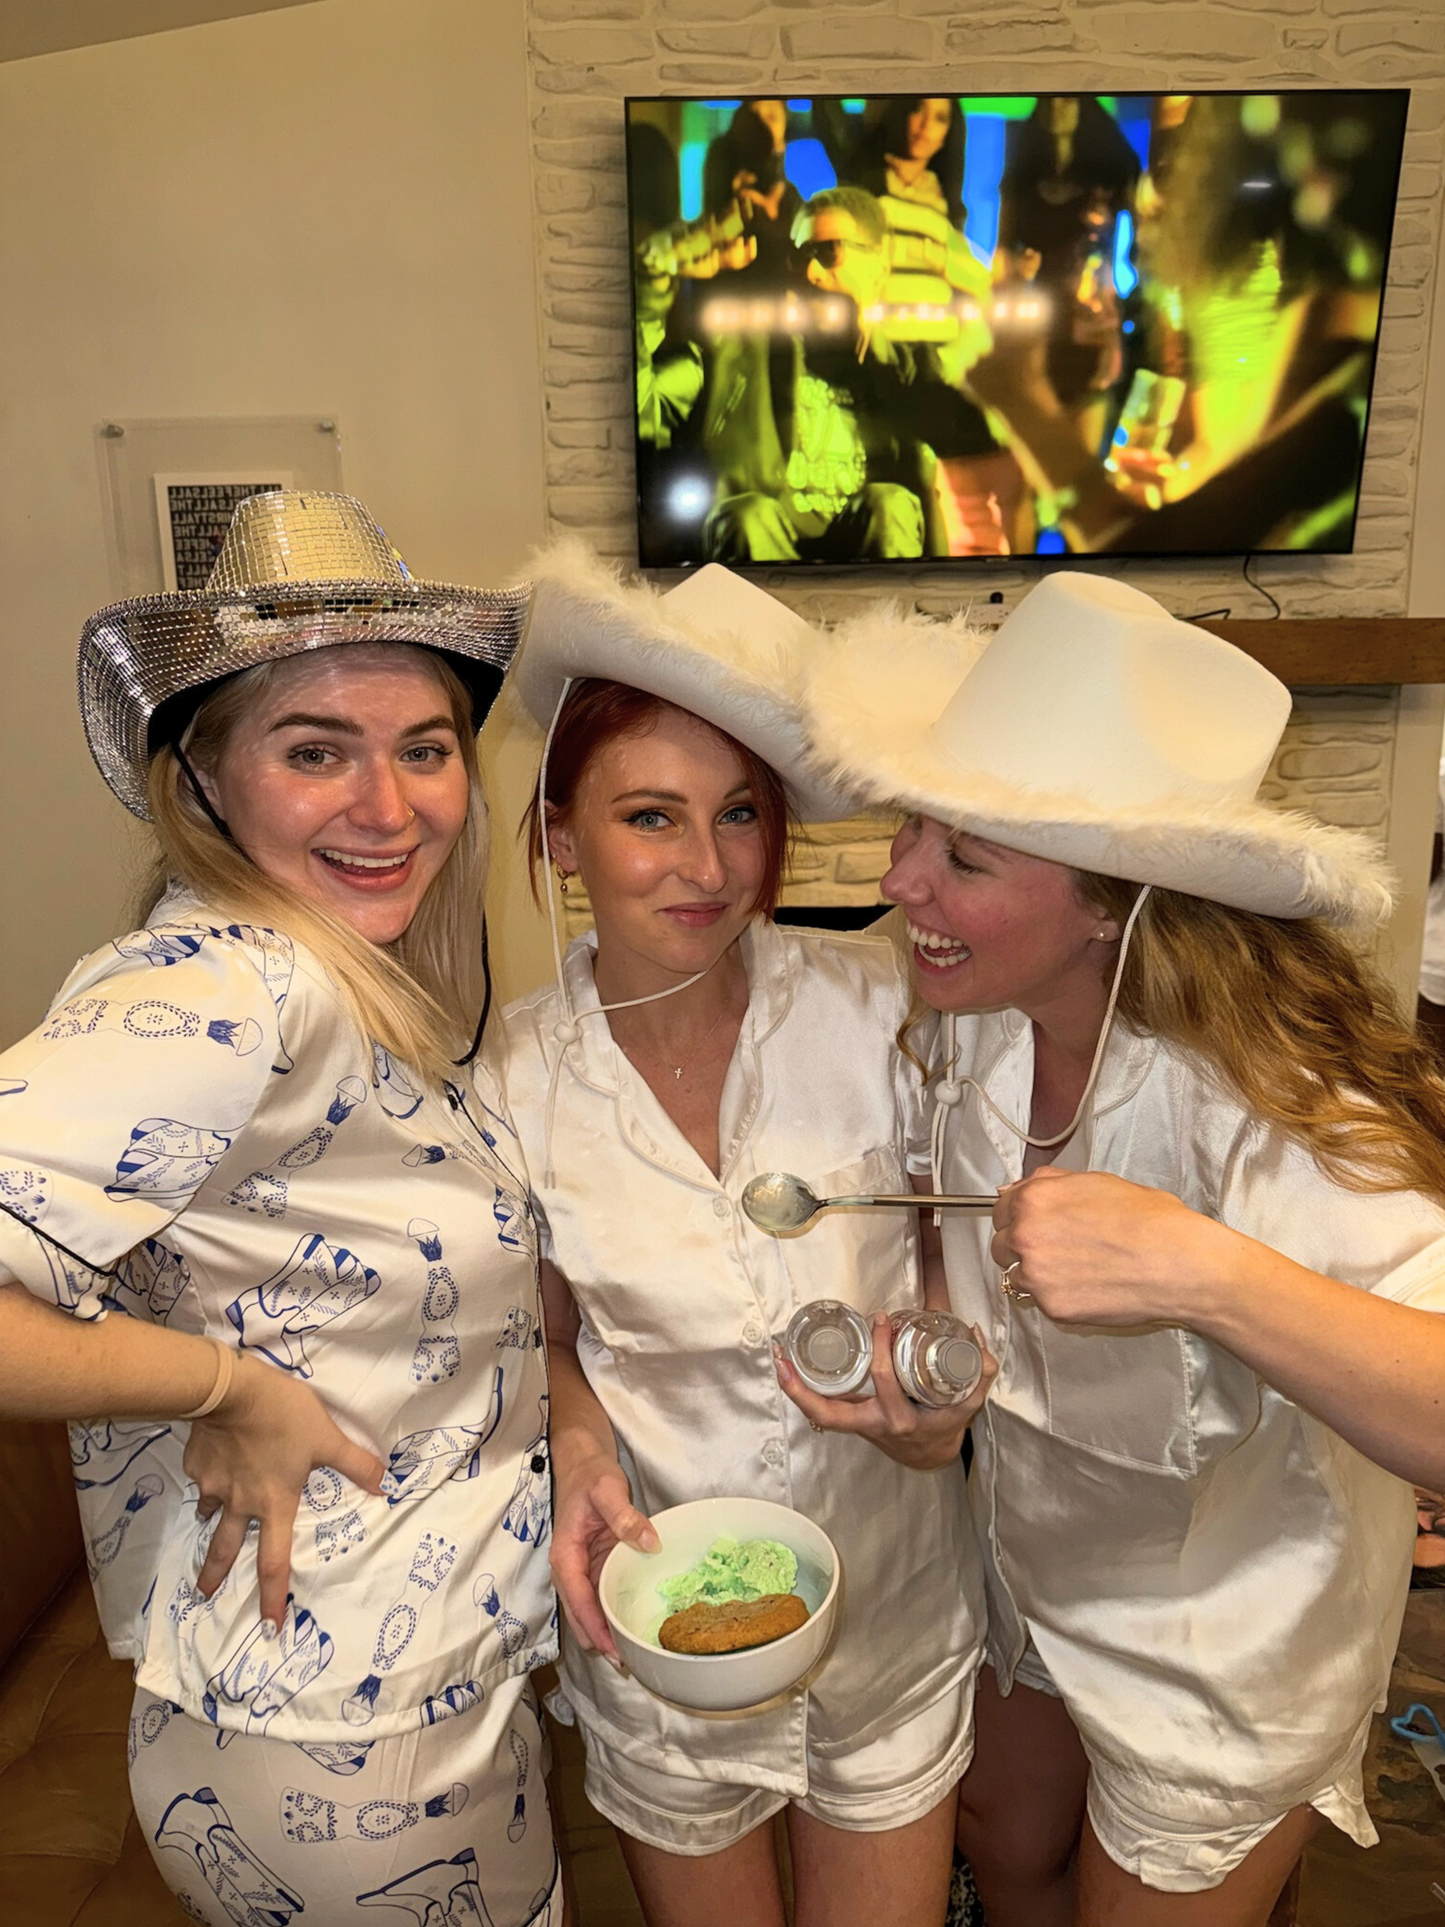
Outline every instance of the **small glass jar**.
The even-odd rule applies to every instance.
[[[873,1390],[871,1373],[872,1339],[869,1324],[852,1306],[824,1298],[804,1305],[792,1316],[781,1340],[781,1350],[805,1386],[822,1396],[835,1397],[860,1392],[868,1396]]]
[[[974,1391],[982,1374],[982,1355],[967,1324],[948,1313],[922,1309],[892,1313],[892,1363],[901,1388],[916,1403],[937,1408],[960,1403]],[[874,1388],[871,1371],[872,1337],[869,1322],[852,1306],[826,1299],[810,1302],[795,1313],[784,1332],[780,1349],[803,1383],[821,1396],[872,1395]]]
[[[968,1325],[952,1314],[927,1309],[892,1314],[892,1363],[901,1388],[913,1402],[932,1407],[945,1407],[964,1402],[976,1388],[984,1370],[981,1352]]]

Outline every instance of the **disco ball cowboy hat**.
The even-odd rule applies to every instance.
[[[415,580],[361,503],[345,494],[286,489],[259,493],[240,502],[205,590],[149,596],[111,605],[90,618],[82,631],[79,655],[80,707],[90,750],[106,783],[135,816],[148,818],[147,769],[158,748],[179,738],[210,686],[245,668],[347,643],[381,641],[415,644],[443,654],[472,693],[474,725],[479,729],[494,699],[520,633],[529,593],[527,586],[493,592]]]
[[[1290,715],[1289,689],[1242,650],[1168,614],[1154,599],[1113,579],[1061,571],[1032,589],[989,639],[959,622],[941,626],[884,605],[841,627],[810,660],[803,694],[819,771],[867,802],[917,811],[1005,847],[1082,870],[1162,887],[1277,918],[1321,917],[1340,924],[1378,924],[1391,910],[1390,878],[1375,848],[1362,837],[1259,802],[1256,794]]]
[[[581,543],[569,538],[535,558],[532,602],[513,675],[520,696],[544,731],[550,727],[569,682],[587,678],[610,680],[645,691],[712,724],[764,760],[781,777],[796,815],[803,823],[832,821],[854,813],[848,792],[811,770],[798,702],[798,674],[818,635],[811,625],[772,595],[718,564],[706,565],[663,594],[642,583],[628,585]]]

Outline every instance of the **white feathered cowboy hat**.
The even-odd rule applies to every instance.
[[[444,654],[472,694],[474,725],[480,729],[516,644],[528,598],[527,587],[490,591],[415,580],[363,505],[352,497],[319,491],[276,490],[253,495],[239,504],[205,591],[147,596],[107,607],[86,621],[79,656],[80,706],[91,752],[108,786],[135,815],[147,817],[147,765],[163,743],[177,740],[209,686],[245,668],[318,649],[365,640],[412,643]]]
[[[817,767],[861,801],[913,809],[1015,850],[1095,873],[1156,885],[1282,919],[1318,916],[1340,923],[1378,923],[1392,907],[1388,871],[1366,839],[1255,800],[1291,710],[1287,687],[1238,648],[1170,615],[1153,598],[1110,578],[1061,571],[1032,589],[989,639],[961,621],[937,625],[885,605],[846,625],[813,651],[805,679],[805,704]]]
[[[810,625],[774,597],[718,564],[704,566],[664,594],[645,584],[627,585],[580,542],[568,540],[545,551],[536,561],[531,605],[513,672],[521,698],[544,729],[550,725],[569,681],[597,677],[641,689],[706,720],[763,758],[781,777],[802,822],[832,821],[853,812],[848,794],[810,768],[798,699],[798,677],[816,636]]]

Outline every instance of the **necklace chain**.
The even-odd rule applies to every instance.
[[[730,1003],[725,1005],[708,1029],[693,1047],[688,1056],[695,1058],[717,1030],[724,1018],[730,1014]],[[639,1046],[635,1045],[625,1052],[630,1058],[638,1048],[657,1057],[670,1069],[675,1080],[681,1081],[686,1067],[686,1059],[683,1065],[670,1065],[660,1051],[652,1046],[645,1045]]]

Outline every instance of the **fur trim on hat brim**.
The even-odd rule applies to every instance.
[[[528,600],[528,586],[493,592],[424,582],[329,581],[268,586],[266,592],[178,593],[140,598],[107,607],[88,619],[82,632],[78,662],[80,705],[88,743],[100,773],[119,800],[136,816],[146,819],[151,717],[174,699],[258,664],[357,642],[409,643],[448,656],[473,692],[474,718],[479,729],[493,692],[490,676],[469,676],[466,663],[502,674],[516,646]]]
[[[933,817],[1000,845],[1091,872],[1171,889],[1286,920],[1314,916],[1342,925],[1377,926],[1392,910],[1391,875],[1375,847],[1360,835],[1320,823],[1297,811],[1276,811],[1254,801],[1205,810],[1190,799],[1164,799],[1144,813],[1105,812],[1087,796],[1016,789],[959,767],[939,747],[931,730],[989,637],[970,631],[961,618],[946,626],[884,608],[845,626],[811,662],[805,694],[814,753],[823,774],[852,791],[858,807],[892,807]]]
[[[804,650],[780,650],[776,638],[744,633],[729,634],[725,655],[714,638],[696,630],[668,608],[659,592],[646,582],[626,583],[581,542],[569,537],[533,557],[533,599],[513,673],[518,692],[539,726],[548,729],[568,679],[600,678],[642,689],[707,721],[761,757],[781,778],[801,822],[831,822],[854,812],[850,796],[811,767],[799,709]]]

